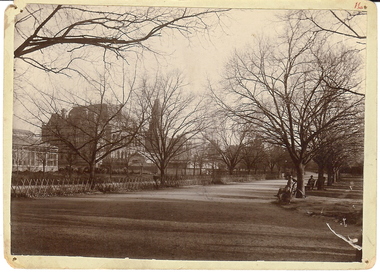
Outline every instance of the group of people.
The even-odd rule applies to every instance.
[[[276,196],[278,197],[279,201],[287,203],[289,203],[292,197],[296,194],[297,190],[297,180],[292,177],[292,175],[288,174],[284,176],[287,180],[287,184],[284,188],[280,188]],[[318,184],[317,185],[318,180],[315,180],[312,174],[309,179],[307,184],[307,188],[314,190],[314,188],[317,188]]]
[[[323,189],[326,181],[326,178],[324,177],[319,178],[316,180],[314,179],[312,175],[308,181],[307,186],[306,188],[312,190],[316,189],[321,190]]]

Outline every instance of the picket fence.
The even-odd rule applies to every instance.
[[[117,178],[119,177],[106,178],[101,182],[96,182],[92,185],[89,179],[77,178],[58,178],[24,178],[12,181],[11,190],[11,197],[40,197],[61,196],[88,193],[101,192],[105,193],[112,192],[122,192],[148,190],[153,190],[158,188],[160,186],[152,179],[148,179],[145,177],[127,177]],[[222,176],[217,178],[210,176],[170,176],[166,178],[166,186],[173,187],[178,187],[196,185],[208,185],[213,183],[220,184],[225,184],[231,182],[244,182],[258,180],[258,176],[246,176]]]
[[[160,186],[152,180],[146,180],[142,178],[136,177],[134,178],[118,178],[106,179],[102,182],[97,182],[92,185],[88,179],[72,178],[55,179],[49,178],[44,178],[40,179],[36,178],[29,178],[22,179],[16,182],[12,182],[11,189],[11,193],[12,197],[24,197],[33,198],[40,197],[63,196],[78,194],[100,192],[106,193],[111,192],[125,192],[130,191],[153,190]],[[166,180],[166,186],[175,187],[195,185],[206,185],[211,183],[213,181],[208,177],[194,177],[190,178],[178,177],[174,178],[170,177]]]
[[[92,185],[88,179],[70,179],[23,179],[15,184],[11,184],[11,193],[12,197],[40,197],[61,196],[85,193],[89,193],[97,191],[105,193],[108,192],[124,191],[151,190],[156,188],[156,184],[154,181],[144,180],[140,178],[109,179],[102,182],[97,182]]]

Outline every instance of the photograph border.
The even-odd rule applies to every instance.
[[[278,269],[285,270],[305,269],[334,270],[368,269],[374,266],[376,259],[377,234],[376,230],[377,176],[377,9],[374,3],[366,0],[362,1],[353,0],[345,1],[320,1],[316,0],[308,1],[301,0],[285,1],[251,1],[199,0],[189,1],[173,0],[161,1],[145,0],[141,1],[135,0],[114,0],[110,1],[102,0],[93,1],[89,0],[72,0],[60,1],[52,0],[16,1],[7,8],[4,21],[5,27],[4,34],[5,38],[4,49],[4,87],[3,170],[3,202],[4,254],[7,261],[13,268],[25,268],[54,269],[59,268],[82,269],[157,269],[230,270]],[[247,261],[191,261],[143,260],[131,259],[49,256],[15,256],[10,253],[10,206],[11,200],[10,196],[11,188],[10,184],[12,169],[11,161],[12,151],[13,75],[14,26],[15,17],[28,3],[51,4],[94,5],[119,5],[142,6],[235,8],[270,9],[337,9],[354,10],[357,2],[367,5],[367,53],[365,69],[366,80],[365,115],[364,177],[363,194],[363,263],[321,262]]]

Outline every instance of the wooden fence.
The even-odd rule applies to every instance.
[[[106,180],[103,182],[97,182],[93,184],[87,179],[81,179],[23,179],[16,183],[12,183],[11,188],[11,193],[12,197],[43,197],[58,196],[71,195],[85,193],[89,193],[97,191],[104,192],[128,191],[149,190],[155,189],[156,185],[154,181],[144,180],[140,178],[125,178]]]
[[[102,182],[98,181],[92,184],[91,183],[88,178],[80,178],[64,178],[60,179],[54,178],[26,178],[13,180],[11,186],[11,197],[40,197],[61,196],[88,193],[99,192],[107,193],[110,192],[122,192],[148,190],[155,190],[159,185],[154,181],[145,177],[124,177],[120,178],[116,177],[108,178],[104,178]],[[256,180],[259,178],[251,176],[225,176],[216,178],[211,176],[182,176],[178,177],[170,176],[166,178],[166,186],[174,187],[197,185],[222,184],[230,182],[244,182]]]

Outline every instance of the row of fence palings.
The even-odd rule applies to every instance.
[[[11,187],[11,197],[40,197],[59,196],[79,194],[84,193],[101,192],[105,193],[110,192],[122,192],[148,190],[153,190],[159,188],[159,181],[156,183],[153,178],[143,177],[112,177],[104,178],[93,183],[87,178],[74,177],[69,178],[24,178],[12,180]],[[165,186],[174,187],[195,185],[222,184],[230,182],[244,182],[258,180],[260,177],[250,176],[233,176],[217,177],[217,178],[210,176],[186,176],[172,177],[168,176],[165,181]]]
[[[17,182],[12,182],[11,189],[11,193],[12,197],[41,197],[58,196],[71,195],[85,193],[89,193],[97,191],[103,192],[124,191],[131,191],[155,189],[157,184],[152,180],[144,180],[140,178],[131,178],[107,179],[102,182],[96,181],[98,182],[91,183],[89,179],[72,178],[54,179],[45,178],[39,179],[29,179],[22,179]]]
[[[100,182],[91,183],[89,179],[73,178],[64,178],[60,179],[42,178],[38,179],[34,178],[27,178],[19,180],[16,182],[13,181],[11,185],[11,193],[12,197],[39,197],[60,196],[96,192],[115,192],[149,190],[154,190],[159,186],[154,180],[150,180],[137,177],[133,178],[113,178],[104,179],[104,181]],[[212,183],[210,178],[193,178],[189,179],[179,178],[169,178],[166,182],[167,186],[175,187],[191,185],[204,185]]]

